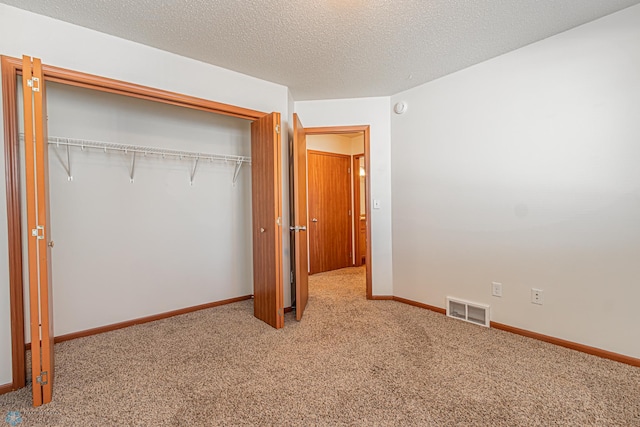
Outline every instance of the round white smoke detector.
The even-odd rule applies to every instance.
[[[401,101],[399,102],[397,102],[394,106],[394,112],[397,114],[401,114],[405,113],[407,109],[407,105],[405,102]]]

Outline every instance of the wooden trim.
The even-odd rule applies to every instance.
[[[390,295],[373,295],[367,299],[374,300],[394,300],[395,298],[394,296]]]
[[[585,345],[550,336],[541,334],[507,325],[491,321],[490,323],[490,327],[542,341],[566,348],[585,353],[607,359],[637,367],[640,367],[640,359],[612,352],[598,348]]]
[[[353,267],[358,267],[362,265],[362,258],[360,255],[360,229],[359,225],[360,215],[360,195],[359,170],[358,166],[360,155],[351,155],[351,167],[352,173],[351,177],[352,195],[352,234],[353,242],[352,240],[353,255],[351,259]]]
[[[216,307],[246,300],[252,299],[253,295],[248,295],[199,305],[198,305],[135,319],[94,328],[67,334],[55,337],[54,342],[57,343],[90,336],[121,329],[128,327],[165,319],[172,317],[197,311]],[[32,343],[27,343],[24,348],[29,351]]]
[[[622,363],[637,367],[640,367],[640,359],[581,344],[558,338],[538,333],[496,322],[490,321],[490,327],[552,344],[573,350]],[[446,314],[446,309],[429,305],[414,301],[394,296],[393,299],[399,302],[417,307],[427,309],[442,314]]]
[[[446,314],[446,309],[426,304],[411,300],[402,298],[400,297],[394,296],[393,299],[395,301],[421,308],[436,312],[442,314]]]
[[[17,389],[18,388],[14,388],[14,384],[12,383],[8,383],[10,384],[6,384],[0,385],[0,395],[8,393]]]
[[[305,128],[305,135],[324,134],[340,134],[362,132],[368,132],[370,125],[357,125],[355,126],[344,126],[322,127],[317,127]]]
[[[267,113],[186,95],[104,77],[43,64],[43,70],[46,81],[58,83],[116,94],[199,110],[250,120],[255,120],[266,115]],[[4,60],[21,70],[21,64],[20,59],[2,56]]]
[[[365,193],[366,215],[367,220],[366,225],[366,279],[366,292],[367,298],[373,298],[372,285],[372,265],[373,261],[372,254],[372,224],[373,220],[371,212],[372,199],[371,198],[371,170],[370,135],[370,126],[365,126],[363,130],[364,135],[365,167],[367,174],[367,178],[365,181]]]
[[[307,149],[307,154],[323,155],[327,156],[343,158],[347,158],[351,160],[352,155],[346,154],[317,150],[313,150]]]
[[[17,85],[16,80],[21,63],[20,61],[14,62],[9,61],[7,57],[2,56],[0,60],[2,72],[3,113],[4,133],[5,173],[8,234],[8,246],[10,309],[12,348],[12,386],[14,390],[26,386],[26,379],[24,345],[24,323],[22,253],[21,228],[21,209],[18,124],[17,105]]]

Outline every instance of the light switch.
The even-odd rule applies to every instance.
[[[376,209],[380,209],[381,207],[381,203],[379,199],[374,199],[373,202],[373,208]]]

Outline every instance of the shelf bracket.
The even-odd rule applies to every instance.
[[[238,176],[243,163],[244,162],[240,159],[239,158],[236,162],[236,164],[234,172],[233,181],[232,181],[234,186],[235,186],[237,179]]]
[[[68,181],[73,181],[73,177],[71,172],[70,153],[70,148],[68,144],[66,144],[66,155],[67,159],[66,164],[60,155],[58,151],[59,150],[54,150],[56,156],[66,172],[68,176]],[[57,143],[56,148],[60,148],[59,141],[56,141]]]
[[[132,154],[132,160],[130,170],[130,183],[134,183],[135,164],[136,160],[136,153],[135,150]]]
[[[194,162],[190,177],[190,185],[193,186],[194,179],[195,175],[198,165],[199,161],[199,157],[197,157]]]

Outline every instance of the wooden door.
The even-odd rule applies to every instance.
[[[309,232],[310,270],[311,274],[347,267],[351,265],[351,211],[350,156],[324,152],[308,151],[309,204]]]
[[[44,77],[40,59],[24,56],[23,63],[24,125],[27,214],[29,289],[32,365],[33,405],[38,406],[50,402],[52,398],[54,371],[53,320],[50,260],[48,176],[48,145],[46,117],[46,103]]]
[[[293,204],[292,208],[293,216],[291,231],[293,235],[293,243],[294,261],[293,265],[294,273],[295,290],[294,301],[296,312],[296,320],[301,320],[308,301],[308,252],[307,229],[307,193],[306,138],[304,129],[297,114],[293,114],[293,137],[292,152],[293,174],[292,184]]]
[[[281,165],[280,113],[272,113],[252,122],[251,126],[252,184],[253,265],[254,287],[254,316],[276,328],[284,327],[284,314],[282,260],[282,200]]]

